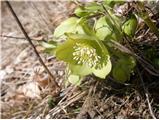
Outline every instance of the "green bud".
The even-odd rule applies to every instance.
[[[119,64],[117,65],[113,68],[112,74],[114,79],[117,81],[122,83],[128,80],[130,76],[130,72],[129,74],[126,69]]]
[[[123,24],[122,29],[124,33],[130,37],[133,37],[135,34],[138,22],[136,16],[132,14],[128,20]]]
[[[48,101],[48,105],[51,110],[56,104],[55,103],[55,99],[53,97],[49,96]]]
[[[123,0],[104,0],[105,5],[107,5],[113,8],[115,4],[120,4],[120,5],[126,2]]]
[[[83,17],[89,14],[89,13],[85,11],[83,7],[79,7],[77,8],[76,8],[74,12],[76,16],[77,15],[79,17]]]
[[[130,79],[130,75],[134,70],[135,65],[136,67],[136,62],[134,58],[130,56],[128,57],[129,56],[124,56],[122,57],[121,55],[121,57],[114,66],[113,69],[112,74],[115,80],[117,80],[119,82],[124,82]]]

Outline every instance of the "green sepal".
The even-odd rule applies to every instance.
[[[84,7],[80,7],[76,8],[74,12],[76,16],[77,15],[79,17],[83,17],[89,15],[91,13],[87,11],[86,11]]]
[[[57,42],[50,40],[52,41],[46,42],[41,42],[41,45],[46,49],[43,51],[49,54],[54,55],[55,50],[57,46]]]
[[[73,59],[73,55],[72,54],[74,51],[73,47],[76,43],[75,40],[71,39],[68,39],[68,40],[61,44],[62,45],[57,46],[57,49],[56,47],[55,52],[57,59],[62,60],[66,62],[72,63],[75,64],[75,61]]]
[[[112,68],[112,64],[109,57],[108,58],[107,64],[100,69],[93,69],[93,74],[98,77],[103,79],[107,78],[106,77],[110,72]]]
[[[100,69],[91,68],[85,65],[77,65],[69,64],[69,69],[70,69],[72,74],[79,75],[80,76],[84,76],[88,75],[92,73],[96,76],[100,78],[105,79],[106,76],[110,73],[112,66],[110,59],[109,57],[106,65],[105,65]]]
[[[85,65],[79,65],[69,64],[69,68],[71,71],[71,73],[76,75],[83,76],[88,75],[92,73],[93,69]]]
[[[110,35],[112,34],[112,30],[110,26],[108,24],[106,20],[106,17],[105,16],[100,18],[99,17],[98,21],[97,21],[95,26],[96,32],[97,37],[101,40],[105,40],[103,39]]]
[[[84,33],[82,28],[81,27],[80,25],[79,27],[79,20],[81,19],[74,17],[70,17],[72,18],[69,18],[61,23],[55,30],[54,33],[54,37],[60,38],[58,37],[64,38],[64,36],[65,38],[64,33],[70,33],[68,32],[77,33]]]
[[[122,30],[120,29],[121,23],[121,19],[115,15],[110,11],[108,11],[110,15],[111,16],[107,16],[106,18],[106,16],[99,18],[95,26],[96,32],[97,37],[101,40],[105,40],[112,39],[119,41],[123,40],[122,39],[122,33],[120,31]],[[114,19],[114,23],[113,21]]]
[[[70,76],[69,74],[68,80],[70,83],[75,85],[78,86],[81,84],[81,80],[80,76],[72,74]]]
[[[107,5],[112,8],[116,5],[114,4],[119,4],[121,5],[126,2],[123,0],[104,0],[104,4]]]
[[[92,3],[89,3],[84,6],[80,6],[77,8],[76,8],[74,12],[76,16],[77,15],[79,17],[85,17],[95,14],[99,11],[103,9],[102,6],[101,6],[95,2],[90,2]]]
[[[69,38],[67,39],[71,39],[75,41],[73,42],[79,43],[83,43],[87,45],[91,46],[97,50],[97,54],[102,55],[103,50],[104,51],[107,51],[106,48],[102,48],[102,45],[98,44],[102,41],[98,41],[97,43],[97,38],[93,36],[89,36],[84,34],[78,34],[68,33],[65,35]],[[105,53],[108,54],[108,52]]]
[[[44,42],[45,41],[41,42],[41,44],[42,46],[46,48],[55,48],[57,46],[57,42],[50,40],[52,41]]]

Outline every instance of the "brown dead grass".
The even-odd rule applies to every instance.
[[[83,81],[81,86],[77,87],[70,85],[66,88],[63,83],[65,79],[64,77],[65,71],[65,64],[57,60],[53,57],[40,52],[41,55],[46,64],[56,78],[56,81],[62,86],[62,90],[59,96],[53,98],[54,104],[51,109],[49,106],[48,101],[52,97],[54,89],[50,86],[45,85],[41,82],[42,85],[38,85],[41,92],[39,96],[41,98],[36,98],[26,97],[25,93],[17,93],[17,89],[21,86],[31,81],[40,81],[39,78],[45,78],[46,73],[41,66],[38,61],[33,52],[26,41],[21,39],[7,38],[2,38],[2,64],[0,73],[4,75],[1,84],[1,117],[4,118],[52,118],[91,118],[98,119],[103,118],[105,119],[110,118],[114,118],[118,119],[125,118],[135,119],[142,118],[147,119],[152,118],[148,106],[146,99],[145,92],[139,79],[137,73],[132,77],[130,82],[126,85],[120,84],[115,82],[109,78],[106,78],[106,80],[100,80],[92,76],[87,76]],[[40,11],[43,16],[40,17],[37,12],[34,8],[33,2],[11,2],[17,14],[24,25],[29,35],[33,38],[44,36],[43,38],[47,40],[52,37],[52,32],[57,25],[66,18],[70,14],[74,7],[75,6],[69,3],[56,0],[52,2],[36,2],[37,8],[41,8]],[[149,93],[150,104],[151,104],[154,113],[157,118],[159,117],[159,95],[158,91],[159,87],[158,82],[158,77],[154,77],[150,75],[140,67],[141,73],[143,77],[145,86]],[[23,37],[23,36],[10,13],[2,1],[2,34],[6,35]],[[142,40],[140,44],[149,42],[151,44],[156,41],[155,37],[152,33],[148,32],[146,37],[144,35],[148,28],[144,30],[137,33],[138,36],[142,34],[141,39],[137,38],[138,41]],[[36,76],[35,69],[41,70],[40,76]],[[38,41],[34,41],[34,45],[39,45]],[[41,19],[45,17],[45,21]]]

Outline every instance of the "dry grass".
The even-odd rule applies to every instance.
[[[55,57],[44,54],[40,48],[38,49],[45,63],[56,78],[56,80],[62,88],[60,96],[52,97],[53,95],[54,89],[51,84],[44,85],[43,80],[49,79],[45,71],[38,61],[32,49],[30,48],[28,43],[23,39],[19,39],[2,37],[2,63],[0,72],[2,80],[1,85],[1,104],[2,108],[0,117],[13,119],[14,118],[53,118],[92,118],[96,119],[103,118],[114,118],[119,119],[124,118],[142,118],[146,119],[153,118],[146,97],[146,92],[143,88],[147,90],[149,100],[153,113],[157,119],[159,116],[159,92],[158,77],[151,75],[143,68],[141,64],[138,64],[140,75],[136,72],[131,78],[128,84],[120,84],[115,82],[109,77],[102,81],[92,76],[87,76],[83,81],[81,86],[77,87],[70,85],[66,88],[64,84],[65,78],[65,63],[56,60]],[[28,33],[31,38],[41,38],[45,40],[52,37],[52,32],[56,26],[70,14],[74,7],[75,6],[58,0],[51,2],[35,2],[11,2],[17,14],[24,25]],[[135,38],[139,42],[134,42],[130,43],[131,46],[139,56],[144,56],[143,52],[139,47],[145,44],[152,46],[156,45],[158,42],[157,38],[152,33],[145,25],[141,24]],[[23,36],[8,10],[2,1],[2,35],[21,37]],[[24,85],[28,84],[30,82],[34,82],[35,86],[38,83],[38,87],[40,94],[36,93],[37,97],[32,98],[31,97],[26,97],[26,93],[19,93],[18,89]],[[38,79],[43,77],[42,81],[43,87],[39,84]],[[151,18],[154,18],[158,25],[158,19],[154,14]],[[39,40],[33,42],[37,46],[39,46]],[[39,12],[36,10],[35,5],[40,8]],[[139,81],[141,76],[143,81],[144,82]],[[38,69],[39,74],[35,73]],[[38,15],[40,11],[41,15]]]

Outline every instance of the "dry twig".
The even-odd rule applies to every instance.
[[[151,105],[149,98],[148,91],[145,87],[143,80],[143,79],[138,68],[137,67],[137,71],[140,79],[142,83],[142,84],[145,94],[148,105],[150,113],[153,119],[157,119],[155,116],[153,111]]]
[[[23,37],[12,36],[4,35],[0,35],[0,37],[9,38],[20,39],[24,39],[25,40],[27,38]],[[31,38],[29,39],[36,41],[37,41],[37,39]],[[39,40],[41,40],[40,38]]]
[[[65,102],[57,105],[57,107],[56,107],[50,111],[49,110],[50,115],[52,112],[52,117],[63,110],[65,109],[63,108],[65,108],[71,104],[84,97],[87,93],[85,90],[84,92],[80,92],[77,96],[77,93],[76,96],[69,101],[65,101]]]

